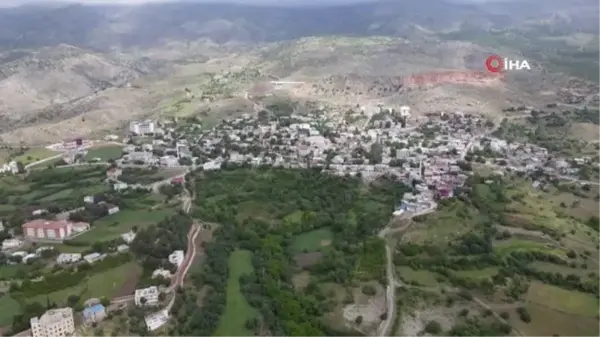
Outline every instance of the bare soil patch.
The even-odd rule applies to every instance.
[[[297,254],[294,256],[294,260],[297,265],[303,268],[312,266],[318,262],[322,257],[324,253],[318,252],[313,252],[309,253],[305,253]]]
[[[326,247],[331,245],[332,241],[333,240],[321,240],[320,244],[322,247]]]
[[[380,315],[386,312],[386,304],[385,289],[380,285],[375,282],[368,283],[376,288],[376,294],[372,296],[365,295],[362,291],[360,287],[353,290],[354,303],[348,305],[343,308],[343,316],[345,319],[348,326],[364,333],[369,334],[376,331],[381,321]],[[360,315],[362,317],[362,321],[359,325],[355,322]]]
[[[126,280],[123,284],[122,286],[117,293],[116,297],[119,297],[131,295],[135,293],[136,287],[139,280],[142,274],[142,269],[136,266],[137,267],[132,270],[131,270]]]
[[[308,271],[304,271],[300,273],[298,273],[293,275],[292,280],[293,286],[297,289],[304,289],[309,284],[310,280],[310,274]]]

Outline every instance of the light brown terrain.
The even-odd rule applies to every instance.
[[[131,120],[150,116],[197,115],[214,120],[224,111],[231,113],[256,113],[255,102],[266,96],[283,94],[299,101],[312,101],[331,108],[333,112],[344,111],[353,106],[410,105],[414,114],[456,110],[493,115],[510,105],[532,105],[560,100],[568,104],[574,95],[585,100],[597,92],[597,87],[586,82],[548,74],[536,66],[528,73],[494,77],[483,71],[485,58],[491,50],[469,42],[410,41],[400,38],[379,37],[361,38],[315,37],[251,47],[220,46],[211,42],[201,41],[186,45],[177,44],[124,54],[102,54],[65,45],[44,49],[3,65],[0,78],[0,137],[5,144],[39,144],[81,135],[98,135],[114,132]],[[269,82],[274,80],[302,82],[276,86]]]

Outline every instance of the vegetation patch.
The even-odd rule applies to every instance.
[[[551,336],[555,335],[564,336],[598,336],[599,332],[598,319],[593,317],[578,316],[555,310],[546,306],[533,303],[529,303],[525,306],[531,317],[531,322],[527,323],[521,320],[516,310],[506,311],[510,313],[509,323],[525,335],[530,336]]]
[[[117,159],[121,157],[123,153],[123,147],[118,145],[107,146],[92,148],[88,150],[84,160],[89,161],[96,160],[104,162]]]
[[[95,222],[89,231],[68,241],[77,244],[90,244],[94,242],[106,241],[118,238],[122,234],[126,233],[134,229],[144,228],[154,224],[163,219],[176,213],[176,210],[172,208],[166,208],[154,210],[124,210],[112,215],[103,218]]]
[[[584,316],[597,317],[598,313],[599,303],[598,299],[592,295],[576,291],[567,290],[551,285],[539,283],[535,282],[531,287],[528,294],[528,300],[534,303],[540,304],[556,310],[572,314]]]
[[[38,161],[54,156],[59,154],[59,152],[53,151],[46,148],[31,148],[26,150],[18,151],[11,159],[26,165]]]
[[[323,228],[315,230],[295,236],[293,240],[292,247],[293,252],[298,253],[308,253],[317,251],[321,251],[323,248],[328,246],[331,242],[333,234],[329,228]]]
[[[224,312],[220,319],[219,324],[215,333],[216,336],[244,336],[253,333],[246,326],[246,321],[253,319],[256,315],[255,309],[249,305],[241,291],[240,286],[240,277],[253,273],[252,258],[252,253],[245,250],[236,250],[230,255],[228,264],[229,274],[227,285],[226,304]]]
[[[402,266],[395,269],[399,278],[405,282],[410,284],[424,286],[437,286],[441,283],[438,281],[444,277],[433,272],[426,270],[416,270],[409,267]]]
[[[0,308],[3,308],[0,311],[0,326],[6,326],[11,324],[14,316],[19,314],[21,311],[21,305],[8,294],[5,294],[0,297]]]
[[[105,270],[101,272],[95,273],[81,280],[74,286],[66,288],[56,291],[25,298],[25,301],[29,303],[31,302],[46,303],[49,301],[59,306],[63,306],[68,304],[69,296],[74,295],[79,299],[76,303],[80,308],[85,300],[92,298],[98,298],[105,297],[110,299],[116,296],[132,271],[139,268],[132,262],[114,268]]]

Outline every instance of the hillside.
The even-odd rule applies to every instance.
[[[254,104],[264,94],[282,94],[300,101],[316,101],[340,111],[354,105],[409,104],[418,112],[460,109],[495,115],[508,105],[530,105],[573,101],[572,96],[583,97],[583,102],[591,102],[590,94],[597,92],[593,70],[598,68],[597,20],[598,4],[587,0],[577,0],[579,7],[567,6],[552,0],[543,11],[537,11],[538,0],[528,0],[514,17],[515,5],[511,2],[486,6],[457,4],[436,0],[423,5],[416,1],[382,2],[323,7],[288,7],[223,4],[175,3],[137,6],[88,6],[80,5],[26,6],[0,10],[0,135],[5,143],[56,141],[64,137],[113,131],[132,119],[145,116],[210,113],[212,119],[223,111],[253,112],[261,105],[222,102],[254,94]],[[497,78],[480,77],[485,58],[493,53],[509,57],[530,59],[535,68],[529,73]],[[275,79],[305,82],[301,85],[275,89],[267,82]],[[186,89],[191,90],[193,97],[186,97]]]

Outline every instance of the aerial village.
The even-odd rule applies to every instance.
[[[360,109],[332,119],[319,109],[303,114],[277,114],[270,111],[262,111],[256,116],[245,115],[222,121],[207,130],[199,119],[130,122],[128,134],[123,138],[111,134],[103,140],[123,144],[123,155],[109,164],[106,173],[106,181],[116,192],[139,187],[154,190],[163,184],[182,184],[189,170],[217,170],[229,164],[257,166],[262,165],[296,168],[320,167],[325,172],[337,175],[358,176],[371,181],[381,175],[393,175],[413,188],[413,192],[405,194],[395,207],[394,215],[401,215],[405,212],[416,214],[434,209],[440,199],[451,198],[456,190],[462,186],[471,173],[469,157],[477,156],[480,164],[488,166],[500,175],[512,172],[526,175],[541,171],[550,176],[577,180],[577,164],[592,160],[588,158],[564,158],[550,157],[546,149],[530,144],[511,143],[491,136],[497,125],[481,117],[466,115],[460,112],[441,114],[421,120],[411,117],[410,108],[405,106],[398,110],[382,107],[371,112]],[[48,210],[38,209],[31,215],[40,217],[22,224],[22,234],[2,241],[2,250],[9,263],[24,263],[40,256],[55,242],[61,242],[82,234],[90,229],[90,223],[69,220],[68,213],[55,220],[47,220],[42,217]],[[186,169],[185,173],[150,185],[132,185],[118,180],[124,167],[178,167]],[[72,308],[62,308],[47,317],[31,319],[32,336],[52,334],[53,329],[74,332],[73,313]],[[79,162],[86,150],[96,141],[79,138],[50,146],[53,150],[63,153],[63,165],[92,165]],[[58,267],[84,263],[92,264],[105,258],[105,254],[60,253],[54,262]],[[156,306],[159,302],[159,295],[166,290],[154,286],[136,290],[133,296],[136,306]],[[109,308],[97,301],[87,306],[82,314],[86,323],[101,321]],[[148,331],[154,331],[166,322],[168,314],[162,310],[146,317]],[[114,254],[126,253],[136,234],[130,231],[121,234],[122,241]],[[28,169],[11,160],[0,168],[0,173],[8,175],[22,172]],[[106,209],[108,214],[119,212],[119,207],[88,197],[81,201],[86,204],[99,204]],[[178,269],[185,259],[183,251],[175,251],[167,259]],[[157,269],[152,277],[172,278],[171,270]],[[33,252],[19,249],[26,242],[35,242],[39,245]],[[535,188],[544,182],[535,180]]]

